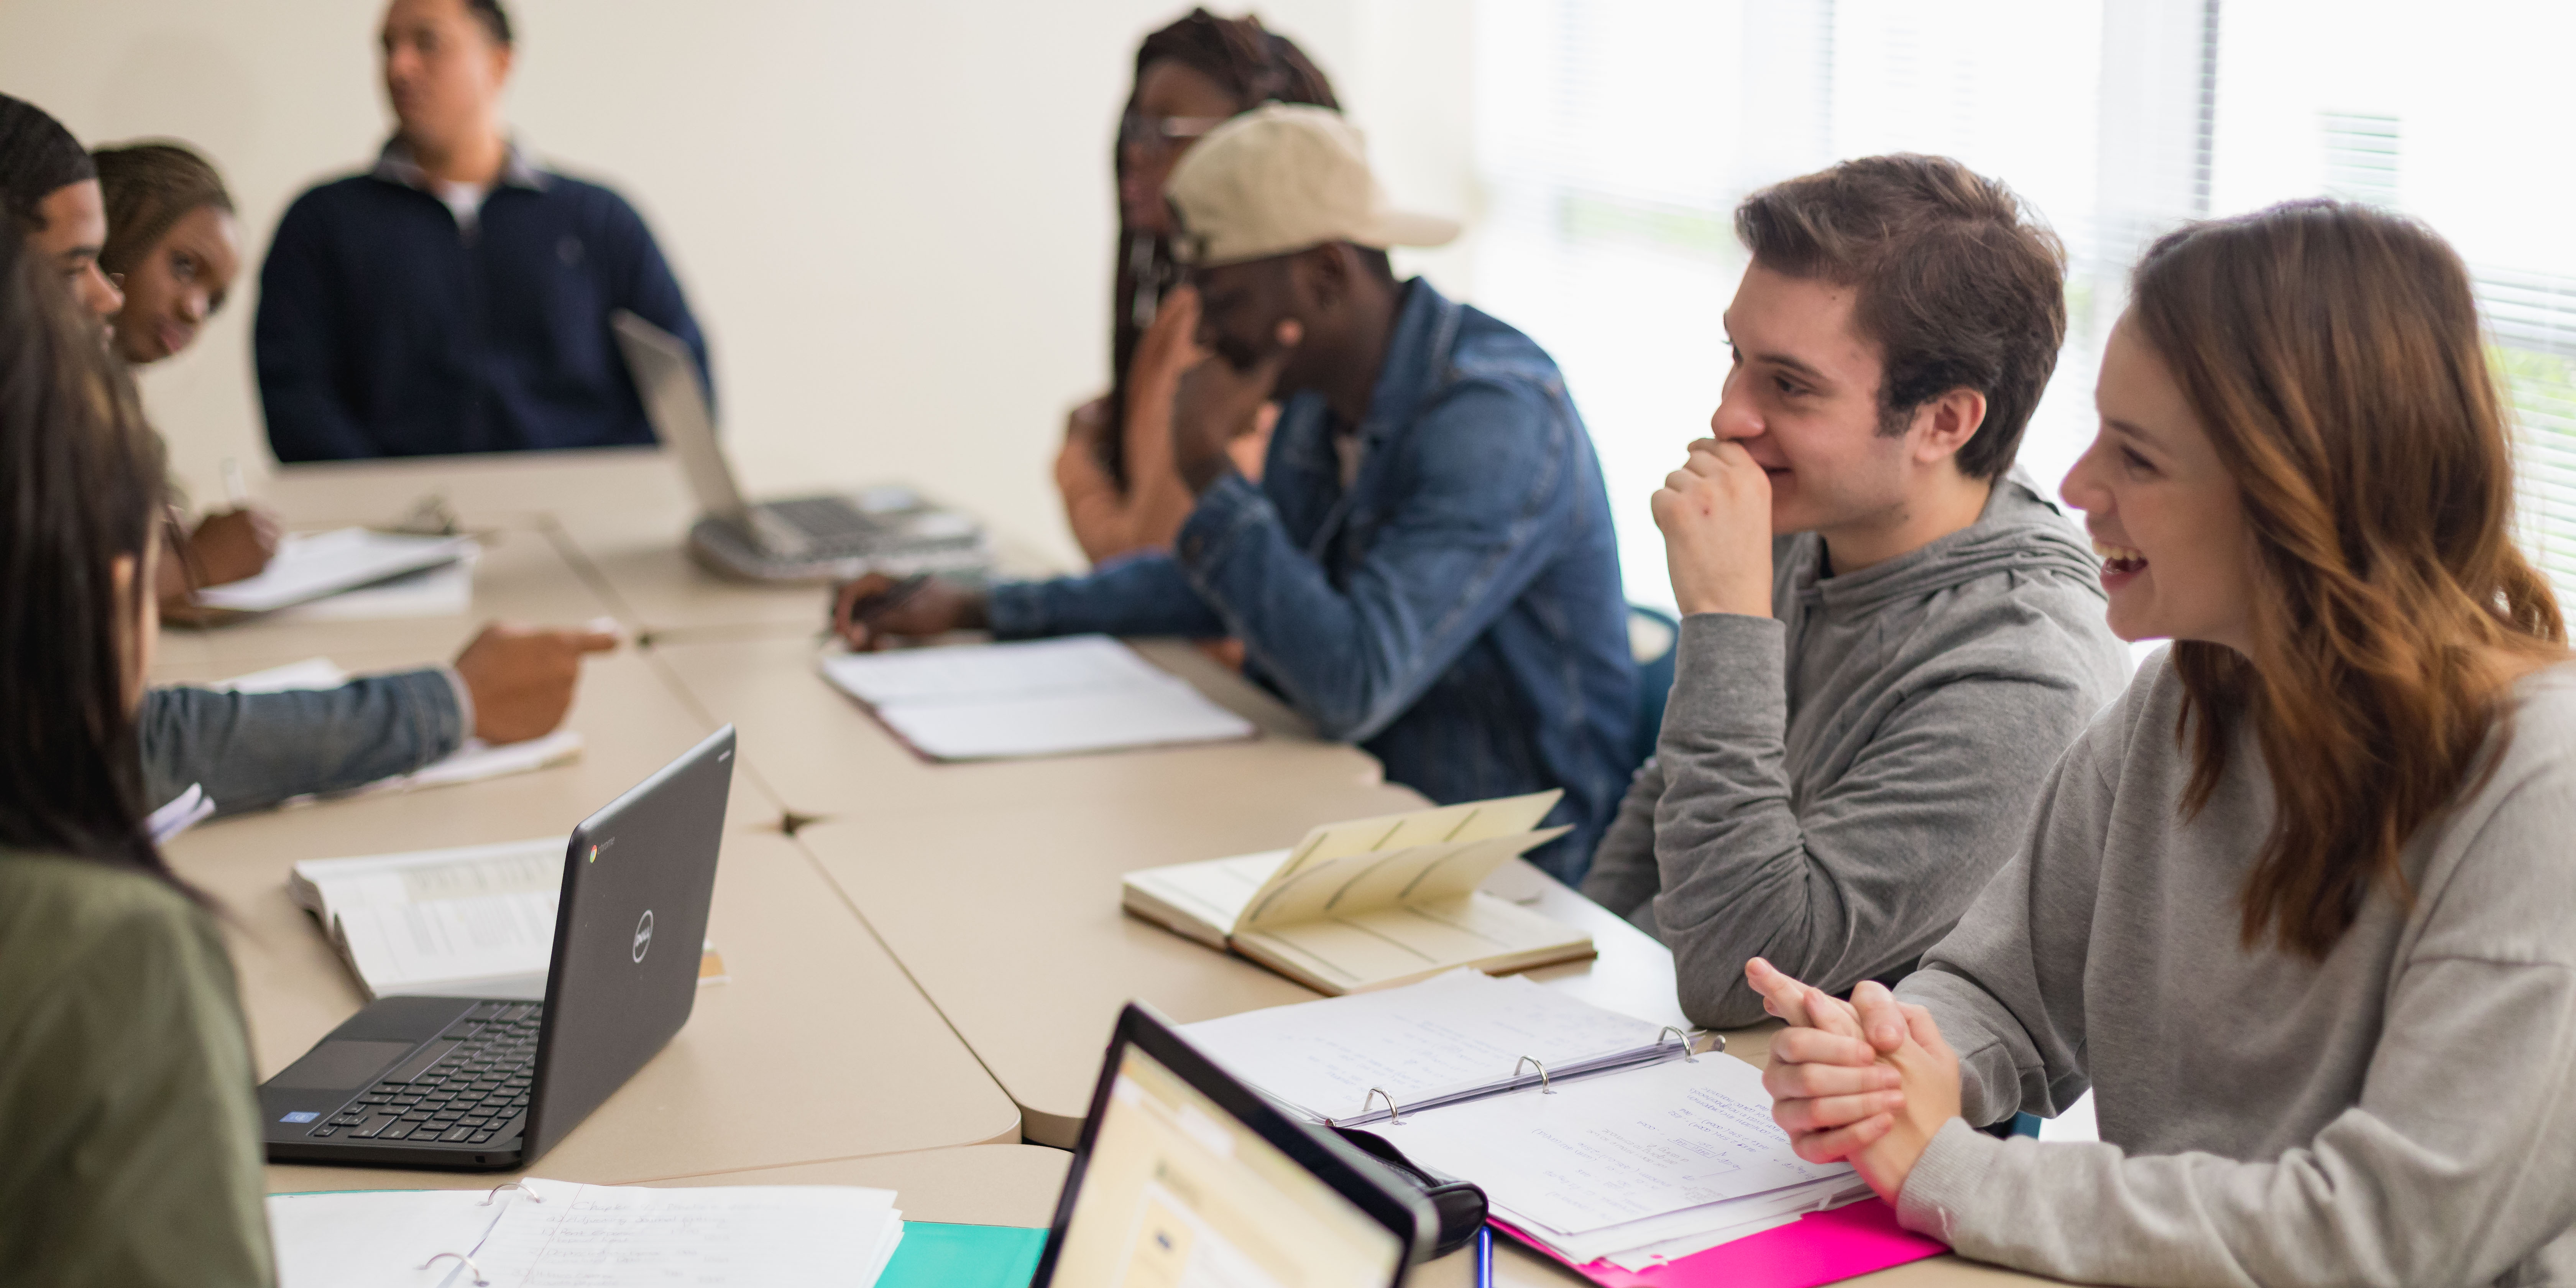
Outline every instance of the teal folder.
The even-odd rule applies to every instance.
[[[906,1221],[900,1245],[877,1283],[877,1288],[1026,1288],[1032,1278],[1049,1232],[1044,1229]]]

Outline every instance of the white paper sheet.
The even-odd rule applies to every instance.
[[[287,534],[267,567],[255,577],[198,591],[197,600],[208,607],[246,612],[272,611],[454,561],[475,545],[469,537],[425,537],[348,528],[322,533]]]
[[[1038,756],[1244,738],[1257,732],[1250,722],[1214,704],[1179,678],[1161,671],[1115,640],[1095,635],[1052,640],[827,656],[820,664],[827,681],[874,707],[879,717],[915,748],[939,760],[964,760]]]
[[[492,1197],[483,1189],[411,1191],[367,1191],[269,1195],[266,1204],[280,1288],[430,1288],[471,1279],[457,1275],[460,1264],[450,1258],[425,1271],[420,1264],[441,1251],[471,1253],[517,1196],[511,1189]]]
[[[576,1185],[528,1177],[520,1190],[382,1191],[270,1196],[266,1204],[278,1261],[280,1288],[461,1288],[475,1277],[453,1256],[422,1267],[440,1252],[467,1255],[494,1288],[604,1288],[608,1285],[688,1285],[692,1288],[867,1288],[878,1279],[903,1235],[892,1191],[851,1187],[726,1187],[670,1189]]]
[[[1753,1066],[1720,1054],[1570,1083],[1549,1094],[1533,1089],[1465,1103],[1373,1128],[1425,1166],[1477,1182],[1495,1201],[1557,1233],[1578,1234],[1731,1198],[1768,1192],[1849,1170],[1842,1164],[1820,1166],[1799,1160],[1770,1116],[1770,1101]]]
[[[1584,1061],[1653,1047],[1661,1026],[1607,1011],[1519,976],[1497,978],[1462,969],[1414,985],[1260,1010],[1182,1026],[1182,1031],[1198,1048],[1265,1092],[1320,1117],[1345,1118],[1363,1113],[1371,1088],[1383,1088],[1403,1107],[1443,1094],[1507,1082],[1523,1056],[1533,1057],[1560,1074]]]
[[[472,612],[474,574],[481,550],[470,543],[456,561],[396,577],[383,582],[330,595],[278,611],[278,620],[309,621],[387,620],[463,616]]]
[[[902,1224],[892,1192],[844,1187],[718,1187],[687,1189],[594,1186],[534,1180],[523,1182],[541,1202],[513,1202],[473,1256],[494,1288],[635,1288],[653,1285],[686,1285],[690,1288],[836,1288],[874,1284],[901,1238]]]

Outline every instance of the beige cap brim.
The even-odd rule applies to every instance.
[[[1383,249],[1394,247],[1436,247],[1448,244],[1459,236],[1463,227],[1459,221],[1438,216],[1402,211],[1388,211],[1384,215],[1374,238],[1353,238],[1355,242]]]

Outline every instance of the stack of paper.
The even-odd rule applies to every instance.
[[[945,761],[1044,756],[1247,738],[1258,732],[1250,722],[1212,703],[1183,680],[1153,666],[1119,641],[1089,634],[1052,640],[831,655],[820,662],[826,680],[869,706],[891,731],[927,758]]]
[[[1420,1164],[1477,1182],[1490,1196],[1494,1216],[1576,1265],[1603,1260],[1635,1271],[1790,1223],[1805,1213],[1868,1197],[1868,1188],[1846,1164],[1816,1165],[1798,1159],[1771,1115],[1758,1070],[1734,1057],[1716,1053],[1477,1100],[1372,1127]]]
[[[1589,933],[1484,893],[1478,888],[1502,863],[1564,833],[1564,828],[1537,829],[1562,793],[1552,791],[1319,826],[1292,850],[1180,864],[1128,873],[1122,880],[1122,905],[1130,912],[1215,947],[1231,949],[1319,992],[1336,995],[1414,983],[1463,965],[1500,974],[1595,955]]]
[[[266,1201],[282,1288],[443,1288],[482,1282],[501,1288],[670,1283],[719,1288],[867,1288],[878,1281],[904,1234],[893,1191],[840,1187],[737,1187],[670,1189],[581,1185],[527,1178],[515,1187],[492,1191],[373,1191],[273,1195]]]
[[[1585,1272],[1645,1270],[1794,1222],[1804,1215],[1869,1195],[1849,1166],[1807,1164],[1791,1151],[1753,1066],[1719,1053],[1692,1056],[1678,1031],[1603,1010],[1522,978],[1497,979],[1464,970],[1396,989],[1251,1012],[1183,1027],[1193,1045],[1275,1100],[1340,1126],[1366,1126],[1423,1166],[1475,1182],[1487,1192],[1495,1219]]]
[[[375,781],[343,795],[354,796],[462,784],[564,764],[579,758],[586,747],[582,734],[570,729],[561,729],[538,738],[497,746],[469,736],[454,752],[414,772]],[[315,657],[204,686],[221,691],[260,693],[336,688],[353,678],[328,658]],[[310,802],[318,797],[295,797],[289,804]]]
[[[349,528],[319,533],[286,535],[264,571],[250,578],[198,591],[196,599],[203,607],[245,613],[273,611],[456,562],[477,548],[472,538],[418,536]]]
[[[288,885],[295,903],[313,913],[368,997],[425,995],[542,1001],[552,957],[556,911],[568,841],[565,836],[469,847],[297,862]],[[701,985],[725,982],[723,962],[709,941],[702,950]]]

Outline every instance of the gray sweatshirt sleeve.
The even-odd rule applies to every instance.
[[[1660,884],[1654,849],[1654,813],[1665,786],[1659,762],[1651,758],[1635,773],[1630,787],[1594,855],[1592,863],[1581,884],[1581,893],[1660,939],[1651,904]]]
[[[437,668],[357,679],[333,689],[241,694],[184,686],[148,690],[138,720],[147,803],[154,808],[199,783],[222,815],[268,807],[294,796],[348,790],[385,777],[411,772],[454,751],[471,732],[471,717],[450,670]]]
[[[1653,903],[1662,938],[1675,952],[1682,1010],[1698,1024],[1733,1028],[1765,1019],[1760,999],[1743,980],[1744,962],[1759,954],[1794,977],[1835,993],[1913,962],[1949,929],[1985,881],[2018,846],[2039,784],[2092,709],[2071,686],[2004,677],[1955,679],[1912,693],[1883,720],[1845,774],[1796,805],[1786,769],[1785,627],[1774,619],[1711,613],[1683,618],[1675,687],[1657,751],[1666,785],[1656,811],[1654,844],[1662,892]]]
[[[2139,1285],[2480,1284],[2496,1282],[2576,1224],[2576,963],[2563,926],[2576,886],[2563,841],[2576,817],[2576,772],[2554,768],[2480,793],[2494,808],[2461,812],[2476,822],[2459,869],[2425,898],[2424,926],[2394,973],[2383,1026],[2357,1098],[2304,1143],[2265,1160],[2241,1161],[2208,1152],[2130,1155],[2115,1144],[1992,1139],[1968,1126],[2020,1107],[2047,1113],[2079,1090],[2092,885],[2114,816],[2102,745],[2107,719],[2068,757],[2025,856],[1999,877],[1898,996],[1928,1006],[1961,1059],[1967,1113],[1938,1132],[1899,1194],[1899,1220],[1975,1257],[2078,1282]],[[2263,1025],[2265,1016],[2230,1013],[2228,997],[2129,999],[2157,1010],[2191,1013],[2210,1028]],[[2122,999],[2121,986],[2095,980],[2093,1001]],[[2187,1098],[2163,1112],[2191,1113]]]

